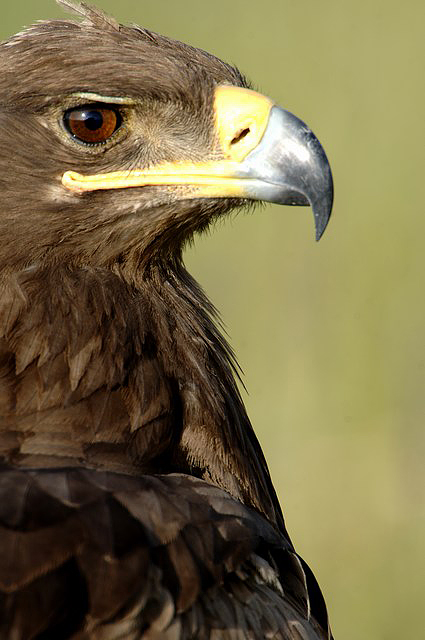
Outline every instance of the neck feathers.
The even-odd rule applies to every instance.
[[[13,464],[29,466],[64,466],[82,464],[132,473],[181,471],[202,477],[230,492],[235,497],[259,510],[281,528],[284,524],[262,452],[248,419],[235,381],[236,367],[232,352],[216,327],[214,309],[198,286],[180,264],[171,268],[159,268],[137,283],[129,284],[120,275],[104,269],[28,269],[3,280],[0,302],[0,454]]]

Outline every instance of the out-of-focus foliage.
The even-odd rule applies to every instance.
[[[333,169],[336,189],[334,216],[321,243],[315,244],[312,215],[308,209],[267,206],[246,217],[242,214],[221,225],[187,252],[187,263],[221,311],[243,369],[249,394],[245,401],[264,448],[296,547],[315,571],[327,599],[336,637],[345,640],[395,640],[418,637],[423,633],[422,602],[425,589],[425,525],[424,430],[425,398],[424,195],[424,4],[419,0],[403,3],[392,0],[324,0],[320,2],[216,0],[210,3],[193,0],[146,2],[100,0],[96,4],[124,21],[134,22],[201,47],[237,64],[259,89],[309,123],[326,148]],[[63,16],[51,0],[16,0],[3,6],[1,30],[2,38],[37,19]]]

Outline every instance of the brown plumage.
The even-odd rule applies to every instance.
[[[265,461],[236,386],[237,369],[231,351],[217,328],[214,308],[185,269],[182,260],[183,245],[217,217],[246,202],[244,196],[208,197],[194,184],[91,190],[81,193],[66,188],[61,178],[68,169],[87,175],[181,163],[219,162],[223,157],[215,123],[216,86],[247,87],[239,71],[208,54],[137,27],[124,27],[96,10],[80,4],[73,9],[84,17],[84,22],[43,22],[0,44],[0,457],[0,637],[14,639],[117,638],[274,638],[279,639],[330,638],[325,605],[315,579],[290,542]],[[99,110],[99,102],[119,112],[119,126],[105,142],[87,145],[66,130],[64,114],[85,104]],[[246,129],[231,140],[236,146],[246,134]],[[304,202],[291,193],[291,202]]]

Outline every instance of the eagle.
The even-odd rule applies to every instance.
[[[76,14],[75,20],[41,21],[0,44],[0,637],[9,640],[227,639],[328,640],[332,637],[324,600],[313,574],[291,543],[265,460],[238,390],[238,366],[221,330],[214,307],[183,265],[183,249],[194,236],[233,210],[261,201],[313,207],[317,239],[322,235],[331,213],[333,188],[329,163],[317,138],[301,120],[252,89],[238,69],[201,50],[135,26],[124,26],[94,7],[62,0],[61,4]]]

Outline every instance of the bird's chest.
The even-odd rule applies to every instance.
[[[86,283],[92,291],[82,293],[75,280],[65,283],[74,295],[60,299],[60,291],[56,287],[54,299],[46,301],[28,278],[5,288],[0,300],[0,456],[17,464],[54,466],[80,463],[122,470],[133,466],[139,469],[166,449],[179,423],[180,410],[177,385],[165,370],[156,336],[146,308],[113,280],[109,287],[100,287],[98,281]]]

